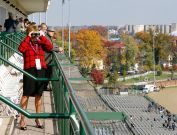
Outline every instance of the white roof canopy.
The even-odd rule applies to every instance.
[[[49,0],[16,0],[18,5],[20,6],[25,10],[27,15],[28,15],[35,12],[45,12],[47,9]]]
[[[3,1],[10,6],[19,12],[25,15],[27,15],[37,12],[45,12],[47,10],[50,0],[1,0]]]

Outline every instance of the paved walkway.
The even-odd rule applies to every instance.
[[[26,118],[25,121],[26,121],[27,129],[26,131],[23,131],[19,129],[19,122],[20,118],[19,117],[17,121],[16,119],[14,130],[14,131],[13,135],[59,135],[57,131],[55,130],[57,130],[56,125],[56,120],[50,119],[41,119],[42,124],[44,125],[44,129],[39,129],[35,127],[35,124],[34,119],[30,119]],[[51,101],[52,97],[52,92],[47,92],[45,91],[43,95],[43,99],[42,104],[43,104],[42,108],[44,112],[52,112],[53,108],[52,109],[53,105],[53,102]],[[35,111],[34,102],[34,98],[32,97],[30,97],[28,105],[28,111],[32,113],[36,112]]]

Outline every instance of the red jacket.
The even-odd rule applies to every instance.
[[[36,44],[33,44],[30,42],[30,38],[28,35],[22,42],[19,47],[18,50],[23,54],[24,62],[24,69],[27,69],[36,67],[35,60],[36,58],[40,59],[41,64],[41,68],[47,68],[45,60],[45,55],[44,51],[48,51],[46,52],[52,51],[53,47],[53,46],[50,42],[45,36],[41,36],[40,39],[40,40],[37,44],[38,45],[38,49],[36,49]]]

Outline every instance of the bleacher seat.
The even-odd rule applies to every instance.
[[[5,97],[7,98],[16,104],[19,104],[19,101],[21,93],[20,94],[19,87],[19,78],[16,76],[12,76],[6,66],[2,65],[0,67],[0,94]],[[18,114],[17,111],[16,111],[8,106],[5,106],[7,114],[8,115],[12,114],[14,117]]]

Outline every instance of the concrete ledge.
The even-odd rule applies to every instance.
[[[12,134],[14,127],[14,117],[10,117],[6,116],[8,117],[0,117],[0,134],[3,135],[12,135]]]

